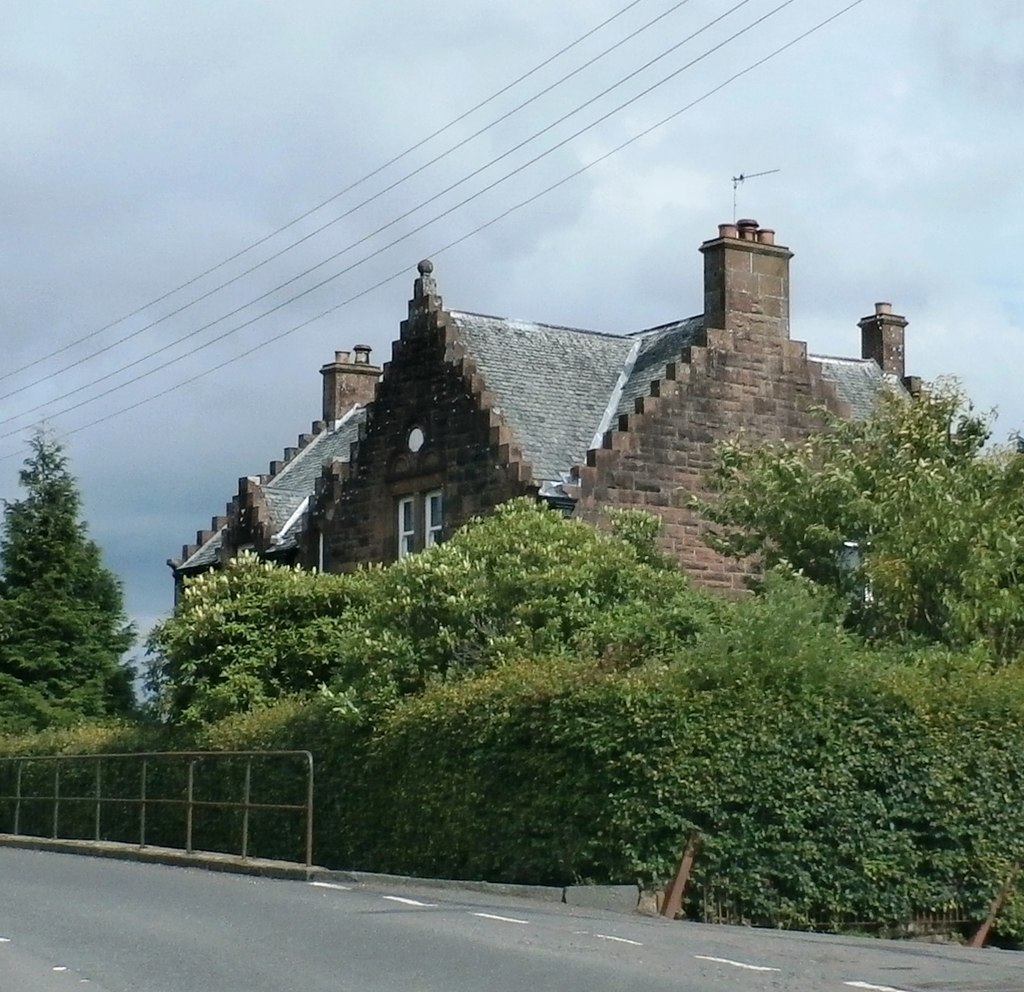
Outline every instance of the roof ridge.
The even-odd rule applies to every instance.
[[[872,358],[855,357],[813,353],[808,352],[808,358],[814,360],[823,360],[848,362],[852,364],[868,364],[873,363],[877,365],[877,362]]]
[[[449,314],[457,318],[461,316],[482,318],[482,319],[533,326],[547,330],[565,331],[615,339],[623,339],[631,335],[608,331],[604,331],[543,322],[529,319],[487,314],[462,310],[448,310]]]
[[[703,321],[705,315],[701,313],[689,317],[673,320],[660,324],[627,333],[625,337],[640,337],[644,335],[666,330],[671,328],[689,324],[698,321]]]

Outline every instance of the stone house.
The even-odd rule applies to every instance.
[[[717,235],[700,246],[704,261],[704,308],[698,315],[622,335],[501,318],[444,308],[429,261],[421,262],[408,312],[384,370],[372,364],[367,345],[339,353],[323,369],[323,417],[263,475],[242,477],[224,516],[218,517],[170,564],[178,586],[184,577],[216,566],[246,547],[274,560],[339,572],[369,562],[388,562],[442,540],[466,521],[517,495],[533,495],[572,515],[599,524],[608,506],[642,507],[662,516],[661,546],[702,584],[726,590],[742,588],[745,566],[714,554],[701,539],[703,523],[688,506],[692,495],[701,492],[715,442],[742,434],[752,439],[800,439],[816,426],[822,406],[842,416],[865,416],[884,382],[914,392],[919,384],[904,375],[904,320],[882,302],[860,322],[861,354],[855,359],[808,354],[806,343],[790,338],[789,265],[792,253],[753,220],[721,225]]]

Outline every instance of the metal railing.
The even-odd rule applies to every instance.
[[[250,858],[250,820],[255,813],[270,812],[304,814],[302,845],[305,867],[312,867],[314,767],[310,751],[276,751],[179,751],[0,757],[0,771],[13,769],[13,792],[0,795],[0,804],[12,804],[12,835],[22,835],[23,815],[29,806],[41,803],[52,803],[51,817],[47,817],[52,839],[81,839],[60,836],[61,808],[70,805],[92,805],[92,840],[103,840],[103,809],[112,804],[137,808],[137,843],[140,848],[147,847],[147,813],[160,808],[181,808],[185,811],[184,850],[192,854],[197,813],[215,809],[241,811],[239,854],[244,859]],[[274,760],[302,760],[304,801],[291,803],[253,801],[253,761]],[[244,761],[240,798],[234,799],[197,799],[197,769],[217,761]],[[138,795],[104,795],[104,765],[138,761]],[[169,760],[185,766],[184,795],[151,795],[148,790],[154,767]],[[89,794],[69,794],[62,791],[62,770],[67,771],[91,766]],[[25,788],[26,770],[52,765],[52,791],[41,792]],[[82,783],[80,774],[75,785]]]

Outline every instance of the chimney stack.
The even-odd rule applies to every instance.
[[[370,363],[371,347],[360,344],[353,347],[354,358],[346,351],[337,351],[333,362],[324,365],[320,371],[323,378],[323,394],[322,419],[330,426],[343,417],[355,404],[366,405],[373,400],[381,369]]]
[[[789,338],[789,261],[793,255],[788,248],[775,244],[775,231],[760,227],[755,219],[741,219],[736,222],[719,225],[718,237],[704,243],[700,249],[704,257],[704,311],[706,327],[785,338]]]
[[[862,332],[862,358],[875,360],[883,371],[902,380],[905,375],[905,329],[908,323],[907,319],[893,313],[891,304],[887,302],[877,302],[874,314],[859,321],[859,326]]]

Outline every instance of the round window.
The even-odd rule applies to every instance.
[[[425,436],[423,431],[418,427],[414,427],[409,433],[407,441],[409,450],[414,453],[418,452],[423,446],[425,442]]]

